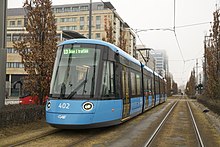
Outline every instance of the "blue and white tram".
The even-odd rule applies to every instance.
[[[46,120],[50,125],[58,128],[75,129],[101,127],[119,124],[165,101],[166,99],[165,91],[166,83],[163,78],[149,68],[114,45],[103,41],[90,39],[72,39],[59,44],[58,48],[51,82],[50,95],[46,105]]]

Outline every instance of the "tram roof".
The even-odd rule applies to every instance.
[[[153,75],[153,70],[147,66],[145,65],[144,64],[144,69],[152,73]]]

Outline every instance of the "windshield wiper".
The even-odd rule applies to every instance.
[[[86,94],[85,86],[86,88],[87,78],[88,73],[88,69],[87,67],[86,75],[84,80],[86,80],[86,82],[84,82],[83,92],[82,94],[83,96],[85,92]]]
[[[61,88],[60,97],[61,99],[65,97],[65,93],[66,89],[65,83],[62,83]]]
[[[83,94],[85,90],[85,86],[87,82],[88,68],[87,69],[85,78],[71,93],[70,93],[67,98],[68,99],[72,98],[83,85],[84,85]]]

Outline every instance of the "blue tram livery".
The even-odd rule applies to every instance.
[[[166,99],[166,83],[165,79],[143,64],[114,45],[103,41],[90,39],[74,39],[65,41],[58,46],[51,83],[50,92],[50,96],[46,105],[46,120],[52,127],[67,129],[76,129],[102,127],[119,124],[165,101]]]

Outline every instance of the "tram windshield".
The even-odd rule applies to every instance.
[[[90,98],[94,96],[94,93],[96,89],[96,84],[98,72],[100,57],[100,50],[98,45],[88,44],[66,44],[68,45],[63,45],[58,47],[53,73],[50,90],[50,95],[51,93],[53,97],[64,98],[68,98],[68,99],[80,97],[84,96]]]

